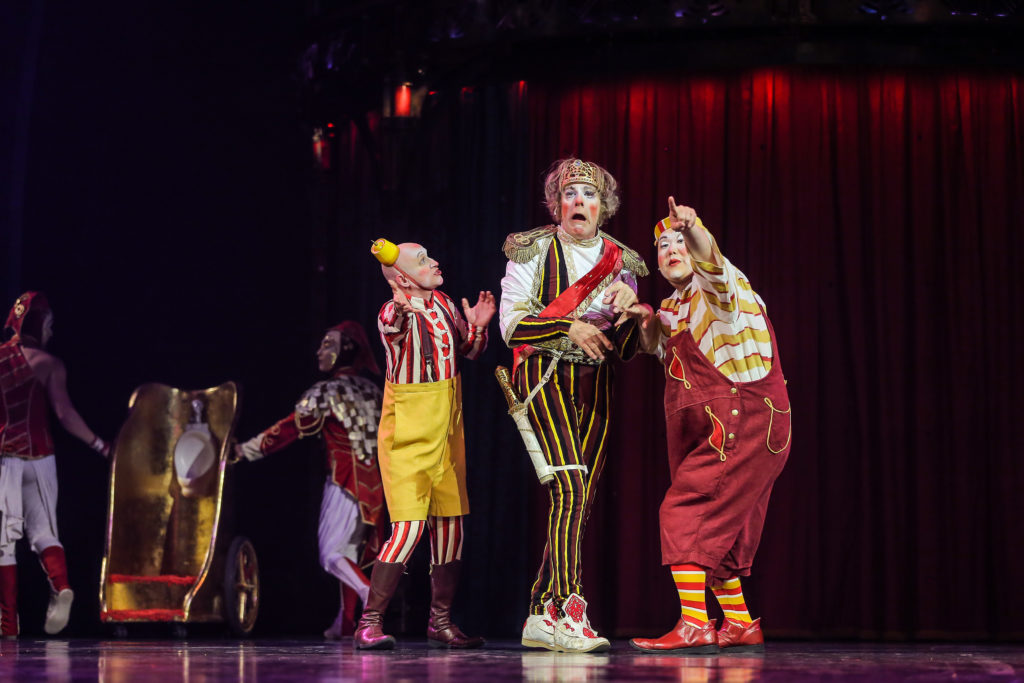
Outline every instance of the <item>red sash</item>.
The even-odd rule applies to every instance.
[[[621,250],[618,246],[605,238],[604,243],[604,252],[602,256],[591,270],[567,288],[545,307],[537,316],[541,318],[561,318],[569,316],[593,291],[610,274],[616,275],[622,270]],[[513,350],[513,374],[524,357],[520,350],[529,345],[520,345]]]

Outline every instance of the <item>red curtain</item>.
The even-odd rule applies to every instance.
[[[1024,547],[1019,530],[1024,513],[1024,475],[1014,425],[1020,414],[1022,316],[1018,308],[1024,262],[1018,240],[1024,226],[1024,77],[1020,72],[771,68],[737,73],[628,81],[567,88],[562,84],[530,84],[531,179],[556,158],[575,155],[604,164],[621,181],[622,209],[606,228],[644,255],[653,273],[641,285],[641,299],[656,303],[671,290],[656,271],[652,226],[667,213],[666,196],[695,207],[730,259],[751,278],[777,330],[795,416],[792,456],[773,493],[762,543],[747,590],[749,603],[771,634],[877,637],[1022,637],[1019,615],[1024,613]],[[646,356],[623,367],[616,389],[617,417],[609,461],[588,530],[585,582],[596,620],[620,633],[657,632],[673,624],[679,611],[668,572],[660,565],[657,507],[668,484],[659,365]],[[534,225],[547,222],[538,198]]]

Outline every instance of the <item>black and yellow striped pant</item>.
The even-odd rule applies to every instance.
[[[547,540],[541,565],[531,591],[531,614],[543,614],[543,604],[550,598],[559,606],[572,593],[582,594],[581,545],[597,482],[604,465],[604,454],[608,430],[613,367],[607,363],[595,366],[559,361],[553,374],[529,405],[529,417],[547,461],[554,466],[585,464],[590,470],[558,470],[549,485],[549,510],[547,528]],[[551,360],[547,355],[535,354],[530,356],[517,368],[515,379],[520,396],[525,398],[540,381]]]

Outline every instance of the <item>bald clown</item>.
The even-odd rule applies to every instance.
[[[451,620],[450,612],[460,572],[463,532],[462,517],[469,512],[466,480],[459,357],[478,358],[487,345],[487,327],[497,308],[491,291],[481,291],[474,307],[462,298],[462,316],[452,299],[438,289],[444,282],[441,269],[423,246],[413,243],[394,244],[382,239],[375,242],[370,252],[382,263],[382,272],[392,291],[392,298],[379,311],[378,326],[388,364],[378,437],[378,456],[387,506],[392,523],[392,532],[375,561],[371,577],[369,596],[354,638],[357,649],[391,649],[396,640],[383,632],[383,615],[425,527],[430,533],[432,597],[427,635],[430,646],[462,649],[480,647],[484,639],[466,636]]]

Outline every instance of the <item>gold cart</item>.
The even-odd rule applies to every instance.
[[[188,623],[225,622],[236,636],[249,635],[255,623],[259,601],[259,573],[255,550],[248,539],[230,534],[229,478],[232,462],[232,436],[238,413],[239,391],[232,381],[211,389],[187,391],[160,384],[147,384],[136,389],[129,402],[129,415],[119,434],[112,458],[105,548],[100,581],[101,619],[123,635],[129,623],[171,622],[180,634]]]

